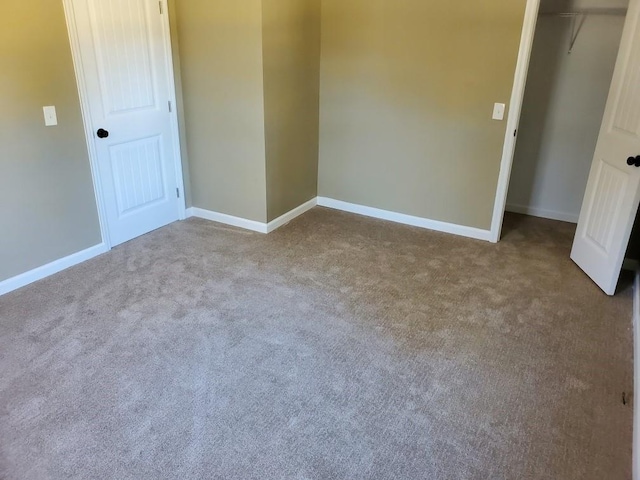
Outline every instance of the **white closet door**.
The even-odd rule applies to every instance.
[[[173,131],[169,101],[172,97],[170,75],[171,63],[165,49],[165,28],[162,8],[157,0],[71,0],[76,28],[79,38],[81,61],[90,110],[89,115],[95,137],[100,183],[105,206],[110,242],[114,246],[177,220],[182,209],[176,170],[176,139]]]
[[[614,295],[640,199],[640,0],[631,0],[615,71],[588,183],[572,251],[571,258],[609,295]]]

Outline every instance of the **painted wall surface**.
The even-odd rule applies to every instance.
[[[267,220],[271,221],[317,196],[319,128],[320,0],[263,0],[263,40],[267,186]]]
[[[266,222],[266,180],[262,42],[262,0],[191,0],[175,2],[185,116],[185,124],[193,206],[261,222]]]
[[[61,1],[51,2],[21,0],[4,2],[0,25],[0,85],[2,111],[0,125],[0,281],[101,243],[99,224],[68,35]],[[55,127],[44,127],[42,107],[46,105],[56,105],[59,125]]]
[[[488,0],[481,2],[446,2],[435,0],[403,0],[395,2],[373,2],[366,0],[323,0],[322,39],[319,192],[321,196],[441,221],[485,229],[490,228],[506,127],[506,123],[491,120],[494,101],[509,104],[523,22],[526,0]]]
[[[609,90],[624,24],[624,16],[588,16],[577,38],[572,53],[568,54],[571,35],[571,19],[542,15],[538,22],[526,90],[507,203],[507,210],[522,211],[528,210],[533,214],[577,222],[579,215]]]

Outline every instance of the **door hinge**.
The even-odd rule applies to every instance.
[[[159,1],[159,9],[161,16],[163,13],[163,5],[162,1]]]
[[[514,137],[518,136],[517,135],[517,130],[518,129],[514,130]]]
[[[170,101],[168,101],[168,107],[170,114],[172,111],[172,102]]]
[[[176,188],[177,199],[178,198],[180,198],[180,192],[179,188]]]

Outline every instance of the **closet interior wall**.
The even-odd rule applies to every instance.
[[[580,211],[612,77],[624,23],[624,10],[596,10],[584,16],[571,16],[543,11],[539,17],[530,66],[507,204],[508,211],[577,223]],[[598,7],[612,7],[602,4]]]

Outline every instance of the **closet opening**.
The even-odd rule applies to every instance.
[[[600,0],[594,7],[594,2],[589,2],[589,8],[580,8],[586,1],[542,1],[537,21],[507,199],[503,236],[518,229],[518,224],[529,219],[520,215],[545,218],[556,222],[545,222],[545,228],[572,229],[567,224],[577,224],[594,155],[620,45],[628,5],[626,0]]]

